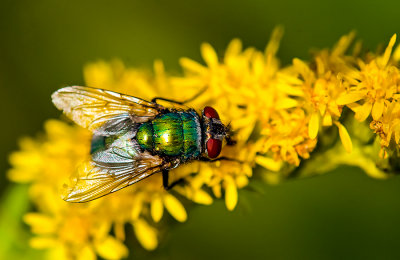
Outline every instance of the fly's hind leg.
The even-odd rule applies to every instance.
[[[169,170],[163,170],[162,173],[163,182],[163,186],[165,190],[169,190],[173,188],[175,185],[185,183],[185,179],[183,178],[179,179],[175,181],[170,184],[169,183]]]

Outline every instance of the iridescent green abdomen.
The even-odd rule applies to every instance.
[[[173,112],[164,114],[157,117],[154,120],[141,124],[136,135],[136,139],[142,149],[154,151],[156,153],[169,156],[181,156],[187,159],[199,156],[201,152],[201,133],[199,119],[198,115],[193,111],[188,111],[184,112]]]

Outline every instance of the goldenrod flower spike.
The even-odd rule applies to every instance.
[[[205,64],[186,58],[179,59],[184,74],[173,77],[167,73],[161,61],[154,61],[154,73],[145,70],[127,67],[120,61],[90,63],[83,69],[87,86],[106,89],[150,100],[155,96],[185,100],[204,90],[197,98],[187,105],[199,111],[206,105],[215,107],[220,113],[221,120],[231,124],[236,145],[223,147],[222,156],[234,159],[229,161],[205,162],[196,161],[176,168],[171,173],[175,180],[185,178],[185,183],[174,187],[174,193],[163,190],[161,177],[148,178],[116,193],[85,204],[67,203],[60,199],[59,189],[79,164],[89,158],[91,132],[58,120],[48,120],[45,124],[45,135],[39,138],[23,138],[20,143],[20,150],[10,155],[11,170],[7,174],[12,181],[30,184],[30,198],[38,212],[26,213],[24,220],[30,227],[35,236],[31,240],[30,245],[35,248],[46,248],[50,259],[94,259],[97,255],[106,259],[122,259],[130,253],[128,247],[124,244],[126,223],[132,227],[139,243],[147,250],[154,250],[159,244],[160,235],[157,228],[165,224],[164,218],[169,215],[178,222],[185,222],[189,215],[179,196],[195,203],[210,205],[214,199],[224,198],[227,210],[234,210],[240,203],[240,190],[248,185],[255,167],[260,167],[262,178],[269,183],[278,184],[294,171],[298,171],[298,176],[308,176],[328,171],[340,164],[354,165],[363,169],[372,177],[385,178],[397,169],[390,163],[396,161],[400,143],[400,47],[393,51],[396,35],[391,38],[384,53],[369,53],[363,56],[360,44],[356,44],[352,54],[347,54],[355,36],[353,32],[342,37],[334,47],[316,52],[309,62],[296,58],[289,66],[281,67],[277,54],[283,29],[279,26],[272,34],[271,39],[264,51],[244,47],[239,39],[231,40],[222,59],[209,43],[201,44],[201,53]]]

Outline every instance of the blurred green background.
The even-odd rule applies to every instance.
[[[22,0],[18,1],[1,0],[0,7],[0,110],[2,121],[0,131],[2,138],[0,152],[0,195],[4,202],[12,190],[4,175],[9,166],[7,159],[9,153],[17,148],[17,139],[22,136],[34,136],[41,131],[43,123],[46,119],[59,116],[60,112],[53,107],[50,98],[51,93],[62,86],[77,84],[83,84],[82,69],[86,63],[103,59],[121,58],[127,65],[151,68],[154,59],[163,59],[168,71],[179,73],[178,59],[184,55],[200,61],[199,45],[205,41],[210,42],[221,55],[229,41],[235,37],[241,38],[246,46],[254,46],[260,49],[264,48],[274,27],[279,24],[285,25],[285,33],[279,55],[285,65],[294,57],[307,58],[310,49],[332,46],[340,36],[355,28],[366,49],[375,49],[378,44],[387,43],[391,35],[399,31],[399,18],[400,2],[395,0],[373,1],[328,1],[296,0],[264,1],[260,0],[238,1],[178,1],[174,0],[164,1],[122,1]],[[210,207],[197,206],[190,211],[188,222],[172,226],[166,238],[155,252],[146,252],[136,244],[129,245],[132,258],[177,259],[216,259],[221,258],[248,259],[399,259],[400,225],[400,176],[384,181],[371,179],[358,169],[344,167],[320,177],[291,181],[275,187],[259,184],[262,193],[240,191],[238,208],[233,212],[228,212],[220,200]],[[0,215],[4,215],[5,210],[22,210],[27,205],[9,202],[0,207]],[[7,219],[16,224],[20,219]],[[0,238],[0,245],[7,238]]]

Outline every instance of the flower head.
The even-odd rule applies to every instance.
[[[346,105],[355,112],[355,118],[360,121],[364,121],[371,115],[372,117],[371,128],[381,139],[381,143],[382,147],[388,147],[391,137],[395,135],[398,130],[397,125],[397,119],[395,115],[400,95],[400,69],[396,66],[395,59],[391,60],[392,50],[396,40],[396,35],[393,36],[383,54],[379,55],[369,55],[367,60],[358,59],[358,67],[345,74],[345,79],[348,85],[345,92],[341,94],[337,101],[340,105]],[[397,138],[396,143],[399,144]]]

